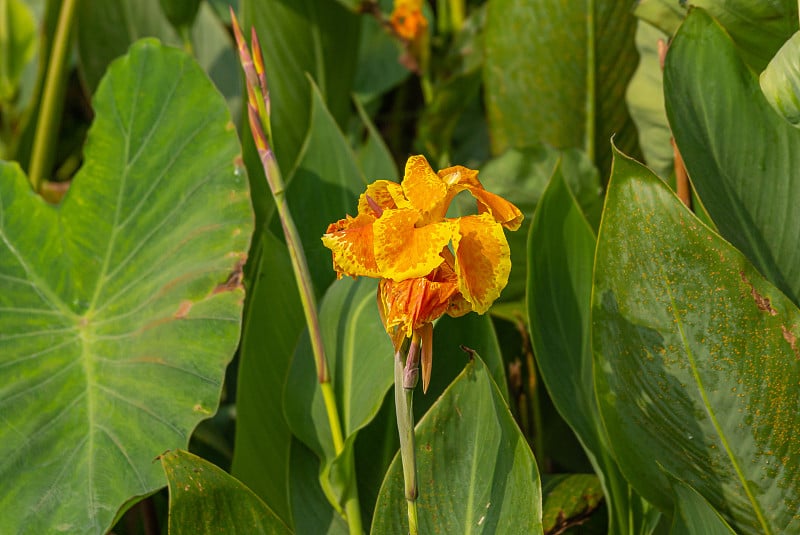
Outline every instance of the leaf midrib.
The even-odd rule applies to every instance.
[[[690,368],[705,409],[709,417],[726,454],[752,506],[762,528],[766,535],[773,534],[767,523],[760,505],[756,500],[748,481],[732,449],[712,407],[698,369],[697,363],[688,338],[683,328],[684,321],[678,313],[678,304],[675,299],[670,282],[664,271],[663,266],[659,266],[661,277],[670,300],[673,319],[678,328],[681,341],[689,361]]]

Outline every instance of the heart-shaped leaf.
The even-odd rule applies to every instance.
[[[787,297],[766,281],[741,253],[701,223],[647,168],[617,153],[597,246],[592,311],[595,386],[607,435],[620,468],[637,491],[664,511],[672,511],[675,505],[671,482],[664,472],[677,475],[720,512],[737,532],[770,534],[798,532],[800,525],[796,512],[800,506],[800,440],[798,436],[800,392],[800,312]]]
[[[170,498],[169,509],[169,535],[196,535],[230,533],[289,535],[291,531],[264,502],[247,487],[215,465],[186,451],[178,450],[165,453],[159,457],[168,481]]]
[[[30,191],[26,178],[15,164],[0,164],[0,504],[3,529],[13,533],[102,532],[109,528],[117,510],[132,496],[147,494],[164,484],[164,475],[152,459],[168,448],[186,447],[193,426],[216,411],[225,369],[238,341],[243,295],[240,279],[253,226],[246,175],[240,165],[240,148],[224,101],[194,61],[182,52],[148,40],[134,44],[129,54],[113,64],[94,96],[95,119],[85,149],[85,162],[60,208],[47,205]]]
[[[535,459],[484,363],[476,355],[416,427],[419,533],[542,533],[541,487]],[[398,454],[386,475],[373,516],[372,534],[408,533],[407,513],[401,462]]]

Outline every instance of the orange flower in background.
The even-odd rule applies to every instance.
[[[423,156],[413,156],[407,161],[402,185],[381,179],[369,185],[359,200],[357,217],[349,216],[330,225],[322,238],[323,244],[332,251],[333,264],[338,276],[367,276],[382,279],[378,291],[378,301],[384,325],[398,350],[404,338],[419,335],[423,341],[423,382],[426,387],[431,368],[425,366],[426,352],[430,361],[430,327],[433,321],[446,313],[456,318],[472,310],[481,314],[486,312],[505,286],[511,269],[510,251],[502,228],[519,229],[523,216],[518,208],[501,197],[486,191],[477,178],[478,172],[461,166],[450,167],[435,173]],[[447,219],[446,214],[453,199],[460,191],[468,191],[477,201],[477,214]]]
[[[428,23],[422,11],[422,0],[395,0],[394,4],[394,8],[389,20],[392,28],[398,36],[407,41],[413,41],[419,38],[427,29]]]

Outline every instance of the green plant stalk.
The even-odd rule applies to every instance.
[[[405,363],[400,349],[396,352],[394,377],[395,381],[395,404],[400,444],[400,449],[404,480],[404,491],[407,503],[409,528],[409,535],[418,535],[418,522],[416,502],[418,495],[415,444],[413,405],[413,393],[418,377],[418,370],[416,363],[419,344],[419,338],[415,335],[410,346]]]
[[[301,240],[286,200],[284,184],[280,170],[271,147],[271,139],[269,94],[266,84],[263,59],[255,32],[252,32],[254,55],[250,55],[234,13],[231,9],[234,30],[241,61],[247,80],[248,102],[248,118],[254,140],[283,230],[309,332],[319,385],[322,392],[335,453],[338,457],[345,449],[341,422],[327,364],[312,281]],[[351,535],[363,534],[360,506],[356,485],[352,485],[344,498],[344,507],[348,525]],[[355,482],[354,468],[351,468],[350,479]]]
[[[70,36],[76,12],[77,0],[64,0],[60,10],[52,49],[44,82],[44,88],[34,138],[29,169],[29,176],[32,187],[37,193],[41,191],[42,183],[53,164],[55,152],[54,144],[58,131],[67,68],[68,54],[70,50]]]

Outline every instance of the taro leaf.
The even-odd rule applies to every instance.
[[[616,133],[615,142],[630,152],[637,150],[636,132],[624,102],[625,89],[638,61],[633,39],[637,20],[630,14],[628,3],[615,0],[601,0],[578,4],[556,0],[497,0],[488,4],[485,44],[486,64],[483,72],[493,154],[498,154],[511,147],[520,147],[542,142],[561,148],[583,149],[606,177],[611,162],[609,140]]]
[[[376,283],[373,279],[359,278],[358,280],[342,279],[332,285],[320,304],[320,324],[345,442],[345,449],[339,456],[335,452],[328,420],[314,365],[314,359],[307,330],[301,337],[292,360],[284,392],[284,409],[287,421],[293,433],[323,461],[321,468],[321,484],[332,503],[338,503],[348,482],[339,470],[347,470],[346,464],[352,460],[352,444],[358,431],[373,419],[393,381],[393,348],[379,317],[376,300]]]
[[[796,432],[800,419],[797,409],[800,398],[800,313],[790,300],[763,278],[741,253],[705,226],[650,171],[617,152],[597,247],[592,308],[594,372],[598,400],[610,444],[623,473],[638,492],[665,512],[675,506],[671,484],[665,473],[678,474],[740,533],[792,533],[800,530],[800,519],[795,515],[800,503],[800,441]]]
[[[261,499],[242,483],[211,463],[186,451],[177,450],[164,453],[159,457],[167,478],[170,498],[169,505],[169,535],[196,535],[226,533],[267,534],[271,535],[292,534],[290,530]]]
[[[632,506],[639,498],[631,496],[629,487],[612,456],[602,427],[593,385],[590,328],[590,315],[592,272],[595,248],[595,236],[559,166],[555,171],[537,207],[531,226],[527,250],[528,257],[527,306],[532,345],[543,381],[556,408],[578,437],[601,481],[609,509],[610,533],[636,531],[628,522],[638,525],[649,521]]]
[[[284,175],[289,172],[297,159],[304,141],[309,123],[311,92],[306,75],[313,79],[332,115],[341,126],[350,114],[350,98],[356,68],[360,23],[360,17],[335,1],[305,0],[240,0],[243,27],[248,33],[251,25],[256,27],[263,52],[272,105],[271,118],[275,153]]]
[[[236,135],[224,102],[198,66],[182,52],[145,39],[132,47],[130,54],[113,63],[94,97],[95,120],[89,133],[82,166],[60,208],[53,208],[31,193],[26,179],[15,164],[0,165],[0,371],[0,512],[4,529],[14,533],[103,532],[109,528],[117,510],[131,497],[148,494],[164,484],[164,474],[152,460],[166,449],[186,447],[193,426],[216,411],[225,369],[238,342],[243,293],[239,280],[252,230],[252,213]]]
[[[541,490],[536,462],[531,451],[483,362],[476,355],[416,427],[416,446],[419,496],[418,501],[419,533],[542,533]],[[402,465],[398,454],[387,473],[376,506],[371,532],[376,535],[407,533],[407,509],[404,495]]]
[[[676,508],[674,513],[670,534],[675,535],[734,535],[735,533],[716,510],[712,508],[704,498],[693,489],[681,481],[673,478],[673,488],[675,495]]]
[[[796,32],[781,48],[762,73],[759,79],[762,90],[767,100],[774,109],[796,128],[800,128],[800,70],[798,66],[800,55],[800,32]]]
[[[292,354],[305,322],[288,251],[283,243],[267,231],[260,241],[260,251],[257,257],[258,267],[253,277],[247,303],[239,357],[236,410],[237,414],[235,449],[231,472],[261,497],[287,525],[293,524],[286,490],[289,467],[291,434],[283,416],[282,403],[282,392]]]
[[[698,193],[721,234],[748,257],[770,281],[792,298],[795,303],[800,303],[800,214],[796,208],[800,203],[800,130],[793,128],[774,112],[763,96],[756,75],[743,64],[733,43],[722,28],[702,10],[696,8],[690,14],[670,46],[665,69],[665,88],[667,109],[675,138]]]
[[[571,526],[579,525],[586,521],[600,505],[603,499],[603,492],[597,476],[593,474],[571,474],[553,476],[543,486],[542,492],[544,496],[543,511],[543,528],[545,533],[562,533]]]

